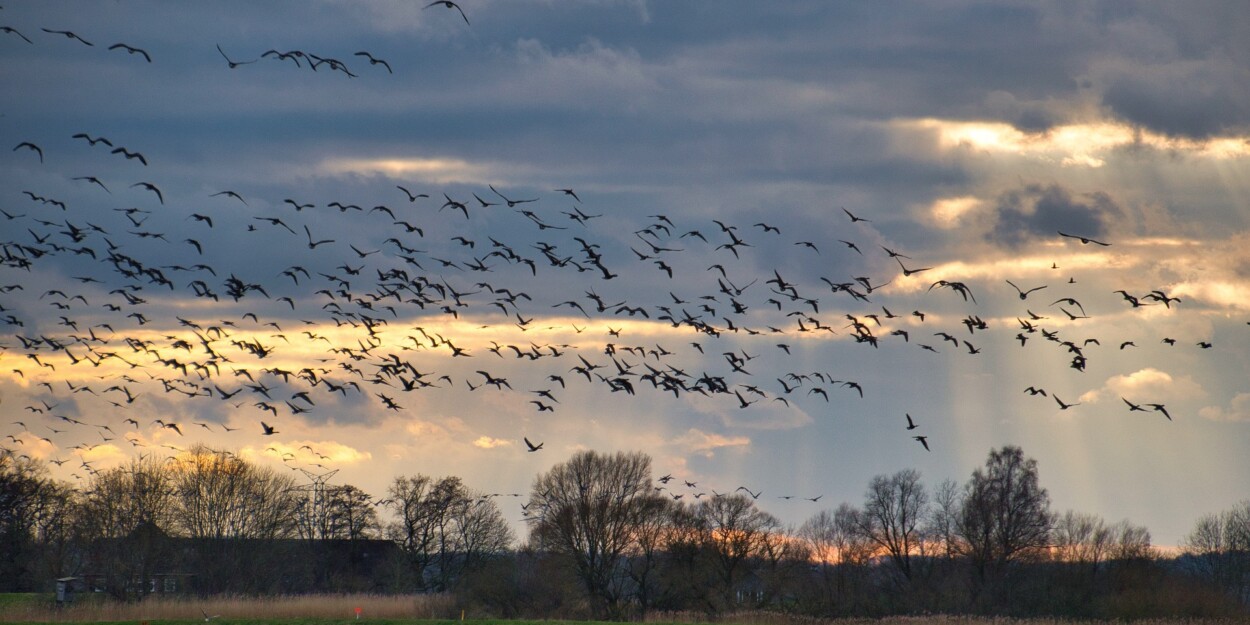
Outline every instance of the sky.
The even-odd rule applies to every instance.
[[[761,507],[792,526],[843,502],[861,504],[870,478],[914,467],[929,485],[965,481],[995,447],[1017,445],[1036,461],[1053,506],[1147,526],[1157,545],[1178,546],[1197,519],[1250,496],[1250,238],[1247,234],[1250,150],[1250,9],[1236,1],[1191,5],[1106,2],[706,2],[463,0],[454,7],[396,0],[186,4],[124,0],[96,3],[8,0],[0,11],[0,240],[0,430],[5,448],[53,462],[52,475],[79,483],[138,454],[172,455],[200,442],[275,468],[357,486],[380,498],[398,475],[456,475],[481,493],[527,494],[534,477],[582,450],[647,452],[674,497],[751,489]],[[523,532],[521,498],[499,500],[504,514]]]

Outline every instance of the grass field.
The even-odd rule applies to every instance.
[[[94,596],[78,596],[72,606],[56,609],[52,594],[0,594],[0,623],[117,623],[159,625],[189,625],[208,621],[216,625],[325,625],[350,623],[357,620],[377,624],[461,625],[461,615],[447,595],[324,595],[287,597],[151,598],[140,603],[118,603]],[[1080,625],[1100,622],[1050,618],[1021,619],[957,616],[890,617],[879,619],[842,619],[832,620],[764,612],[745,612],[719,616],[715,623],[738,625]],[[647,619],[648,625],[686,625],[709,623],[705,614],[692,613],[658,613]],[[481,620],[470,618],[462,623],[478,625],[609,625],[584,621]],[[1132,622],[1136,625],[1219,625],[1247,622],[1243,620],[1147,619]]]
[[[269,623],[280,622],[292,625],[310,625],[316,623],[341,623],[356,619],[356,608],[360,608],[360,619],[375,622],[434,622],[440,618],[450,623],[459,618],[449,598],[441,595],[323,595],[307,596],[180,598],[168,599],[156,597],[137,603],[118,603],[99,596],[77,595],[72,605],[58,609],[51,594],[0,595],[0,622],[13,623],[69,622],[86,623],[204,623],[206,615],[214,623]]]

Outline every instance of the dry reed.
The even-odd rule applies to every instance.
[[[71,605],[58,609],[48,604],[15,606],[0,612],[0,622],[87,622],[203,619],[207,616],[236,619],[355,619],[355,608],[361,608],[361,617],[368,619],[447,619],[457,615],[451,595],[402,595],[350,594],[346,595],[305,595],[301,596],[177,598],[151,597],[139,602],[129,603],[101,600],[81,596]]]
[[[877,618],[821,618],[774,612],[739,612],[723,614],[710,619],[706,613],[691,611],[687,612],[658,612],[649,614],[645,622],[658,625],[672,623],[686,625],[704,624],[710,622],[726,625],[1067,625],[1124,624],[1123,620],[1104,620],[1036,617],[1024,618],[948,615],[896,616]],[[1159,618],[1131,620],[1132,625],[1246,625],[1247,621],[1239,619]]]

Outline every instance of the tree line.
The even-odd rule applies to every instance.
[[[1250,603],[1250,502],[1199,519],[1177,555],[1158,552],[1146,527],[1075,511],[1055,512],[1035,461],[1016,446],[994,449],[962,485],[950,479],[930,488],[913,468],[871,478],[861,504],[843,503],[790,528],[759,506],[754,494],[740,491],[682,503],[657,486],[647,454],[582,451],[536,477],[525,503],[528,537],[517,539],[492,496],[470,489],[458,477],[398,476],[379,500],[350,485],[314,489],[228,452],[200,447],[170,459],[136,458],[125,465],[93,474],[81,488],[51,479],[43,462],[6,452],[0,456],[0,592],[48,591],[53,579],[99,572],[95,582],[120,599],[135,600],[159,589],[147,577],[179,570],[194,577],[193,591],[243,593],[348,591],[452,593],[464,606],[494,616],[640,618],[653,611],[692,610],[712,615],[741,610],[780,610],[818,616],[872,616],[934,612],[1107,617],[1244,615]]]

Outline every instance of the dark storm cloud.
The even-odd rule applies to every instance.
[[[1247,68],[1222,65],[1184,63],[1154,68],[1141,68],[1130,74],[1117,76],[1108,84],[1101,99],[1112,113],[1130,123],[1167,135],[1201,139],[1245,129],[1250,123],[1250,74]]]
[[[989,241],[1009,247],[1016,247],[1031,239],[1053,237],[1059,231],[1077,235],[1096,238],[1104,236],[1110,219],[1124,212],[1106,192],[1092,192],[1075,195],[1069,190],[1057,185],[1034,185],[1002,193],[998,199],[995,212],[996,220],[993,227],[986,237]]]

